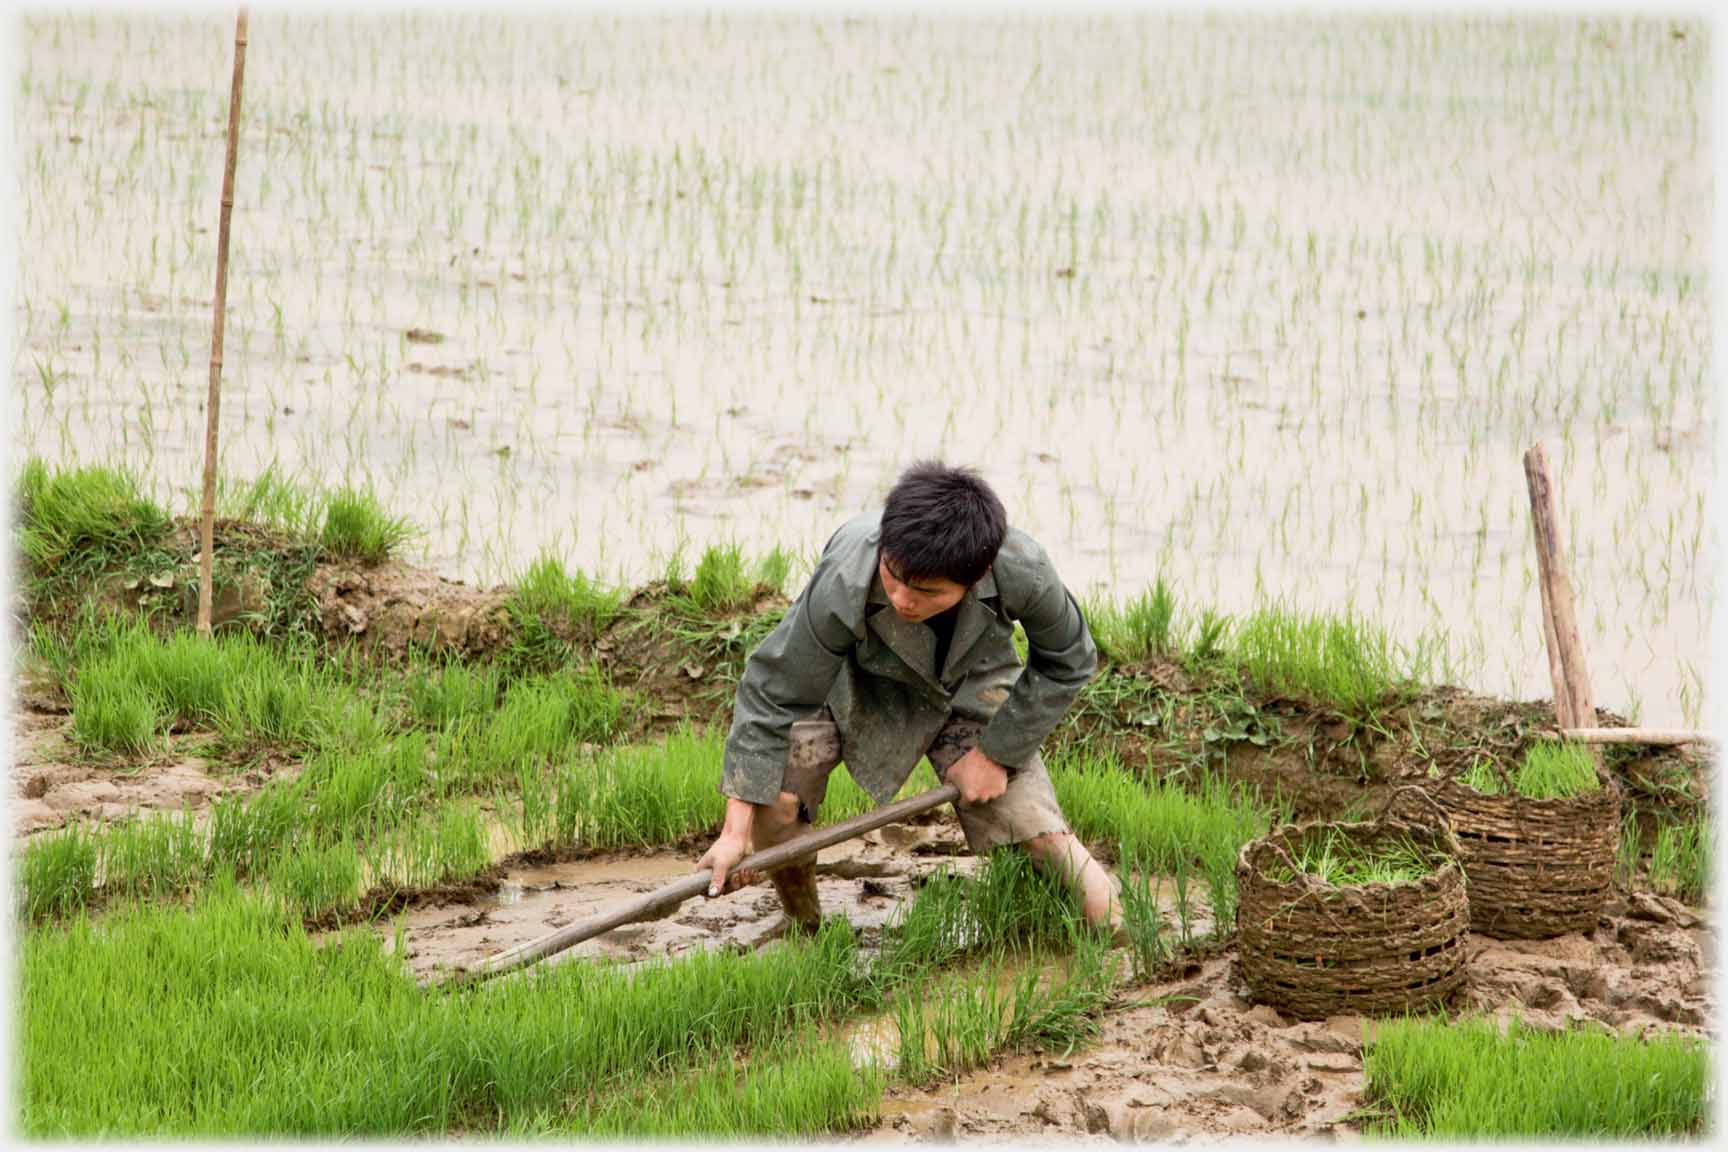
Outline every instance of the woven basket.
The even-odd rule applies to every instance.
[[[1254,999],[1305,1020],[1337,1014],[1371,1015],[1420,1010],[1444,1002],[1464,981],[1465,940],[1470,922],[1464,875],[1457,862],[1458,847],[1440,811],[1422,790],[1407,786],[1396,791],[1379,819],[1360,823],[1314,822],[1283,826],[1243,847],[1237,861],[1239,964]],[[1332,828],[1365,846],[1400,835],[1445,861],[1433,872],[1411,883],[1338,887],[1301,872],[1292,860],[1305,836]],[[1408,798],[1425,801],[1427,810],[1407,821],[1392,814]],[[1282,862],[1297,879],[1281,883],[1269,874],[1270,866]]]
[[[1517,795],[1503,766],[1494,761],[1505,787],[1505,795],[1487,796],[1460,782],[1453,770],[1432,791],[1446,813],[1459,846],[1469,885],[1472,930],[1505,939],[1545,939],[1566,933],[1592,931],[1611,889],[1622,813],[1618,786],[1598,762],[1599,790],[1573,797],[1541,800]]]

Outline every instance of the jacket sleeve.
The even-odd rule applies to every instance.
[[[980,735],[979,746],[989,758],[1013,770],[1025,766],[1097,669],[1097,650],[1077,603],[1064,586],[1046,552],[1035,542],[1023,536],[1010,563],[1004,566],[999,554],[996,576],[1005,612],[1021,623],[1028,641],[1028,661],[1009,694]]]
[[[720,792],[758,805],[777,800],[787,760],[791,724],[823,705],[858,635],[853,623],[863,606],[854,606],[839,573],[832,537],[807,584],[780,622],[749,657],[737,688],[732,723],[725,745]]]

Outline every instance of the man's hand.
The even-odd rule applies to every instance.
[[[973,804],[994,800],[1006,792],[1007,782],[1007,770],[986,755],[975,745],[948,769],[945,779],[960,789],[962,803]]]
[[[728,797],[723,825],[720,835],[699,862],[696,870],[711,869],[713,873],[708,895],[715,896],[755,883],[760,877],[752,873],[734,873],[735,866],[747,855],[755,814],[755,806],[746,801],[733,797]]]
[[[734,872],[736,865],[748,854],[746,838],[723,831],[697,865],[697,871],[712,869],[712,874],[708,895],[717,896],[725,892],[731,892],[753,883],[756,877],[746,872]]]

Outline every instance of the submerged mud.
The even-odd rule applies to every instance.
[[[441,970],[464,968],[676,881],[696,870],[702,848],[687,851],[608,855],[569,862],[508,869],[495,891],[475,900],[417,907],[377,927],[391,948],[398,925],[404,931],[404,957],[418,979],[435,979]],[[919,879],[944,866],[961,873],[974,866],[956,822],[948,818],[926,824],[887,827],[821,853],[818,864],[818,887],[824,915],[846,915],[868,947],[876,941],[898,902],[910,898]],[[777,938],[784,928],[778,901],[770,886],[761,884],[710,899],[700,896],[661,918],[622,926],[548,959],[553,964],[579,958],[632,962],[681,955],[700,948],[755,949]]]

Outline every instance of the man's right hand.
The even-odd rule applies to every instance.
[[[711,869],[712,873],[708,895],[717,896],[725,892],[730,892],[754,882],[757,877],[745,872],[733,872],[737,864],[748,854],[746,837],[723,831],[699,862],[696,870]]]

